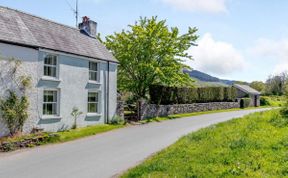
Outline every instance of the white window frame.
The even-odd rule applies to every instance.
[[[89,72],[88,76],[89,74],[88,78],[89,76],[89,81],[93,83],[100,83],[100,69],[99,71],[100,67],[99,68],[100,64],[99,62],[92,61],[88,61],[88,68]],[[94,63],[97,64],[97,71],[93,70],[90,69],[90,63]],[[96,75],[96,80],[94,80],[90,79],[90,74],[91,72],[96,73],[97,77]]]
[[[42,107],[42,115],[45,117],[60,116],[59,112],[60,114],[60,90],[58,89],[45,88],[43,91]],[[56,92],[57,95],[56,102],[46,102],[44,101],[44,97],[45,91],[51,91]],[[50,114],[44,114],[44,108],[43,110],[44,104],[56,104],[56,114],[54,114],[48,115]]]
[[[58,79],[59,77],[59,59],[58,55],[50,53],[48,53],[44,55],[43,62],[43,76],[49,78],[53,78]],[[49,67],[57,69],[56,70],[56,76],[51,76],[45,75],[45,67]],[[49,64],[45,64],[45,59],[47,56],[51,56],[56,57],[56,65]]]
[[[101,113],[101,109],[100,111],[101,107],[100,108],[101,100],[101,95],[100,91],[96,90],[97,91],[93,90],[94,91],[90,90],[92,91],[88,91],[87,100],[87,114],[90,115],[100,115]],[[97,93],[98,95],[98,101],[94,102],[89,102],[89,93]],[[89,112],[89,104],[94,104],[92,103],[97,103],[97,112]]]

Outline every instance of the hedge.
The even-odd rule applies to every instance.
[[[240,101],[240,108],[245,108],[249,107],[251,102],[251,98],[242,98]]]
[[[235,101],[236,99],[236,89],[232,87],[216,87],[194,88],[185,88],[173,87],[169,87],[158,85],[153,85],[149,88],[150,98],[150,102],[153,104],[160,104],[164,105],[175,104],[186,104],[197,103],[218,102],[228,102]]]

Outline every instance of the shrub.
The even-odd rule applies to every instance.
[[[11,136],[18,132],[22,132],[23,126],[28,117],[28,112],[27,112],[29,104],[26,96],[17,96],[15,92],[9,91],[9,95],[7,99],[6,97],[6,100],[1,100],[0,103],[0,111],[1,109],[3,119],[7,125],[8,128]]]
[[[250,106],[251,98],[242,98],[240,101],[240,108],[246,108]]]
[[[125,120],[121,117],[119,116],[115,116],[110,120],[110,124],[115,125],[122,125],[126,124]]]
[[[80,111],[79,108],[75,107],[73,107],[71,114],[72,118],[73,116],[74,122],[72,128],[72,129],[76,129],[77,127],[77,120],[80,116],[81,115],[84,113]]]
[[[260,96],[260,105],[263,106],[270,106],[271,105],[269,99],[266,97],[262,96],[261,98]]]

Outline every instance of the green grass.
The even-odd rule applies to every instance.
[[[180,114],[171,115],[166,117],[162,117],[152,118],[140,121],[139,122],[144,124],[152,122],[159,122],[167,120],[177,119],[180,118],[196,116],[200,115],[209,114],[225,112],[237,111],[246,110],[257,109],[270,107],[268,106],[263,106],[259,107],[256,107],[258,108],[252,107],[241,109],[242,108],[237,108],[222,110],[203,111],[203,112],[186,113]]]
[[[57,132],[58,135],[59,133],[59,137],[56,141],[55,139],[54,142],[65,142],[77,139],[84,137],[90,136],[105,132],[120,128],[124,127],[124,125],[112,125],[102,124],[104,125],[87,126],[89,127],[80,128],[72,130],[60,132]]]
[[[270,111],[252,114],[240,119],[237,119],[222,123],[198,131],[182,138],[173,145],[153,156],[138,166],[125,173],[122,177],[127,178],[149,178],[175,177],[179,178],[194,177],[288,177],[288,119],[282,118],[279,114],[279,110]]]
[[[263,103],[264,100],[265,101],[265,105],[277,107],[283,106],[285,103],[285,96],[261,96],[261,101],[263,101],[260,103]]]

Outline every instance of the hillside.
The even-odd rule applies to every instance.
[[[197,86],[222,86],[233,85],[234,83],[238,83],[238,81],[230,80],[221,79],[210,75],[200,71],[196,70],[184,70],[184,73],[188,73],[191,78],[194,79]],[[241,83],[243,83],[242,81]]]

